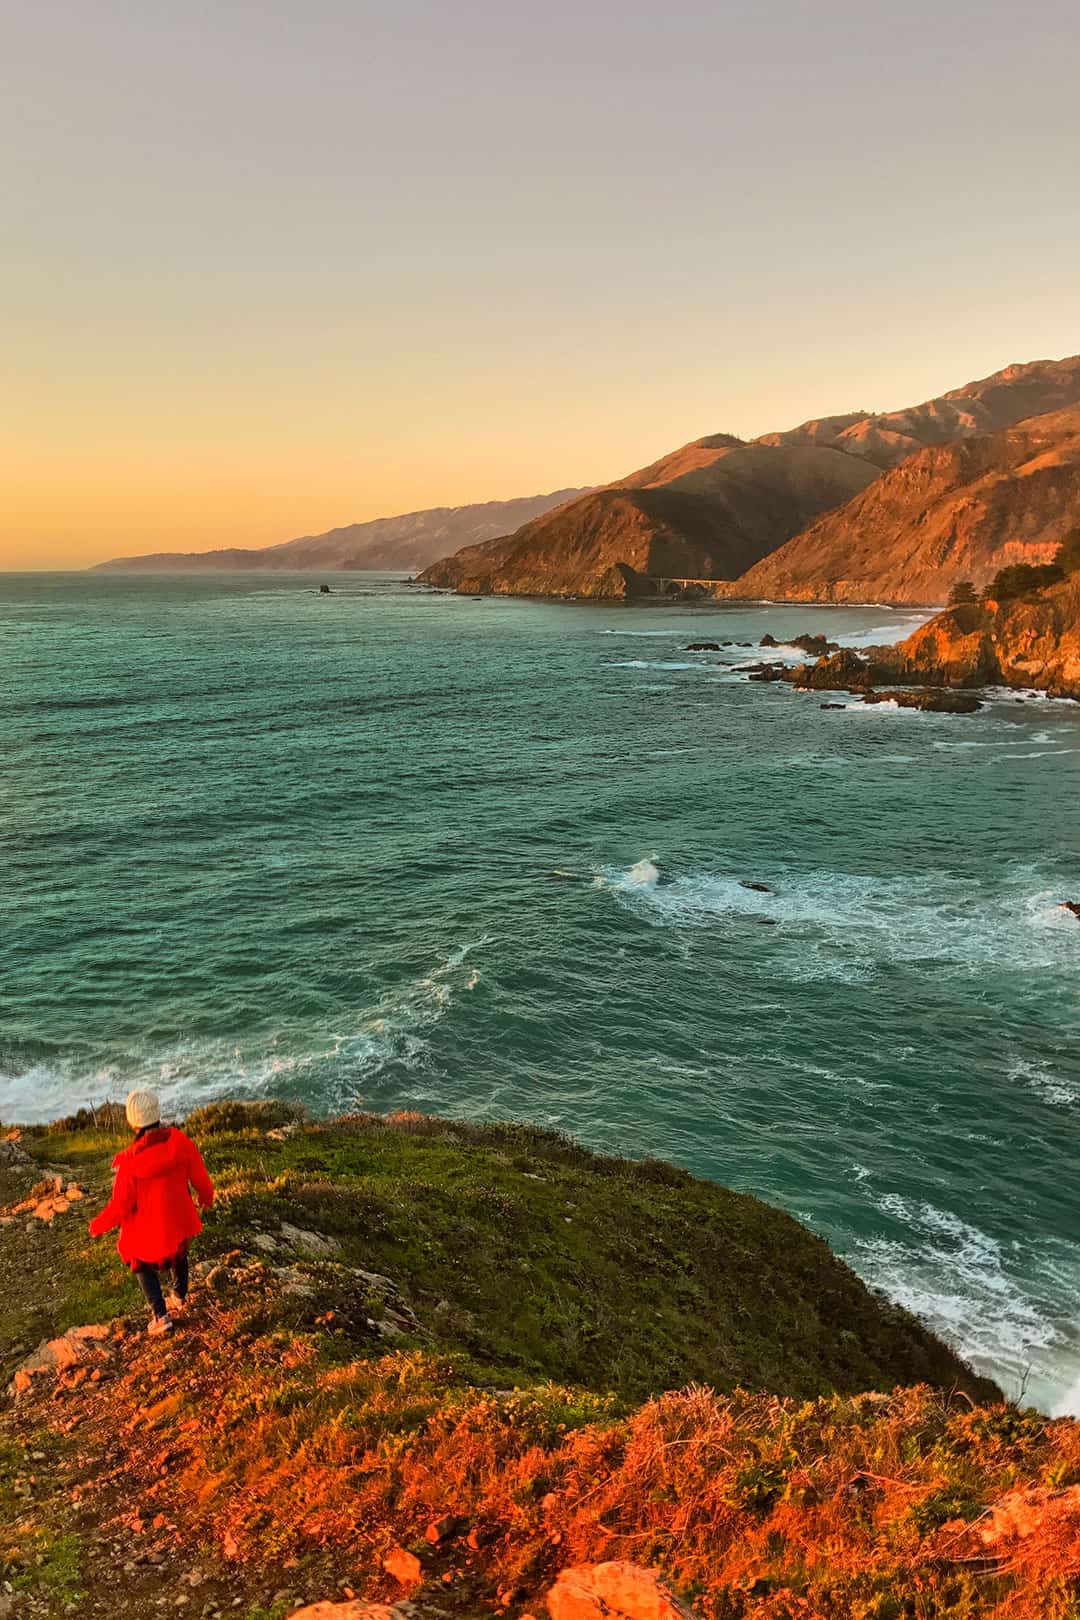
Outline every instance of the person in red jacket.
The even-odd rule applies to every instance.
[[[203,1229],[191,1195],[192,1187],[203,1210],[213,1204],[214,1188],[196,1144],[179,1128],[162,1126],[159,1099],[151,1091],[135,1090],[126,1099],[126,1117],[136,1136],[132,1144],[114,1158],[115,1181],[109,1203],[89,1224],[90,1235],[97,1236],[119,1227],[117,1250],[140,1284],[152,1312],[148,1333],[155,1335],[172,1332],[174,1317],[184,1312],[189,1280],[188,1250],[191,1239]],[[167,1301],[163,1297],[160,1270],[172,1270],[175,1286]]]

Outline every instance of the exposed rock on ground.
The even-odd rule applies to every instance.
[[[127,1336],[121,1323],[103,1323],[69,1328],[64,1334],[50,1340],[45,1340],[15,1368],[9,1392],[17,1396],[26,1393],[38,1377],[55,1377],[75,1371],[88,1372],[95,1382],[101,1380],[102,1370],[113,1362],[120,1342]]]
[[[547,1597],[547,1608],[552,1620],[651,1620],[695,1620],[693,1613],[677,1596],[669,1584],[657,1571],[624,1561],[609,1562],[563,1570]]]
[[[28,1215],[49,1225],[56,1216],[65,1214],[84,1198],[84,1194],[77,1182],[59,1175],[37,1183],[23,1200],[8,1205],[0,1214],[0,1220],[10,1222],[20,1215]],[[9,1164],[30,1163],[23,1152],[21,1159],[13,1158],[8,1160]],[[18,1144],[3,1144],[21,1153]]]

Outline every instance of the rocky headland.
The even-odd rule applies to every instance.
[[[807,1230],[779,1211],[658,1162],[597,1158],[564,1137],[526,1127],[362,1114],[316,1124],[285,1104],[218,1104],[189,1119],[219,1190],[198,1249],[193,1307],[173,1339],[147,1340],[112,1244],[87,1239],[84,1215],[104,1197],[119,1136],[92,1119],[14,1133],[0,1145],[0,1362],[9,1391],[0,1420],[0,1613],[8,1620],[69,1614],[137,1620],[160,1613],[267,1620],[431,1620],[491,1615],[630,1620],[899,1620],[909,1615],[1067,1620],[1080,1593],[1080,1423],[1017,1409],[906,1313],[873,1294]]]
[[[830,447],[744,445],[720,435],[685,447],[661,463],[611,487],[590,493],[524,526],[510,537],[465,549],[431,566],[420,576],[421,582],[467,594],[503,594],[618,599],[654,597],[667,581],[735,579],[823,511],[846,501],[876,476],[871,466]],[[695,588],[704,596],[708,585]]]
[[[953,606],[938,614],[897,645],[872,647],[860,653],[846,648],[825,654],[812,664],[776,668],[776,677],[813,691],[844,690],[907,701],[912,705],[952,712],[972,712],[978,705],[975,689],[999,686],[1043,691],[1054,697],[1080,700],[1080,568],[1058,581],[1013,598],[988,597]],[[914,693],[879,689],[922,688]]]

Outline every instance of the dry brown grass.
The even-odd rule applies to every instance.
[[[344,1582],[374,1595],[387,1587],[380,1560],[395,1543],[420,1548],[442,1595],[481,1584],[504,1607],[534,1607],[562,1566],[622,1557],[662,1568],[708,1620],[972,1620],[1076,1620],[1080,1595],[1080,1425],[1006,1407],[979,1408],[922,1387],[856,1398],[831,1397],[802,1403],[754,1394],[720,1397],[699,1386],[662,1396],[625,1416],[606,1398],[549,1385],[514,1391],[477,1388],[466,1369],[416,1351],[328,1366],[326,1341],[281,1333],[251,1338],[235,1315],[215,1305],[202,1328],[187,1330],[184,1345],[141,1347],[107,1392],[84,1385],[68,1394],[62,1408],[122,1473],[146,1517],[160,1513],[189,1540],[215,1545],[233,1569],[294,1568],[315,1555]],[[424,1541],[425,1527],[448,1516],[460,1520],[460,1532],[434,1552]],[[184,1376],[169,1395],[170,1371]]]

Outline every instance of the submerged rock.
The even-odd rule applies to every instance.
[[[748,880],[739,880],[740,886],[750,891],[762,893],[774,893],[772,887],[760,881]]]

